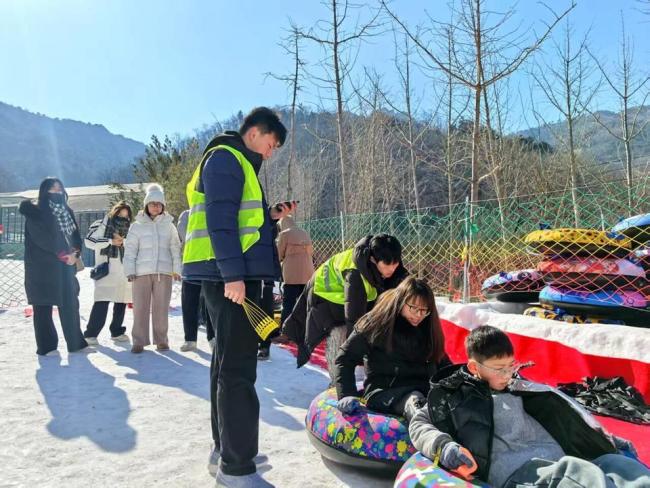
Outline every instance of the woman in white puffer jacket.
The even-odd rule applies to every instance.
[[[134,318],[132,333],[133,344],[131,352],[140,354],[150,342],[149,327],[150,309],[153,325],[153,340],[159,351],[168,350],[168,309],[171,298],[172,280],[180,280],[181,266],[180,241],[171,215],[165,212],[165,198],[162,186],[153,183],[147,187],[143,210],[138,213],[135,223],[131,226],[125,243],[124,266],[125,273],[133,285],[133,296]]]
[[[129,341],[123,322],[127,304],[132,302],[132,285],[127,280],[123,265],[124,253],[123,245],[132,221],[132,210],[127,203],[120,201],[112,207],[104,218],[93,223],[90,227],[85,239],[85,246],[95,251],[95,267],[108,263],[108,274],[95,280],[94,301],[84,336],[89,344],[94,345],[98,344],[97,338],[105,323],[108,311],[109,303],[113,303],[112,319],[110,325],[111,338],[116,341]]]

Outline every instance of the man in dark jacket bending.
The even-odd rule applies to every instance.
[[[212,433],[215,445],[210,457],[209,471],[217,476],[218,486],[268,486],[256,473],[254,458],[258,454],[259,402],[255,389],[258,336],[246,318],[242,305],[246,299],[260,304],[262,281],[273,281],[281,275],[272,233],[272,221],[280,219],[295,210],[294,205],[268,208],[257,176],[262,165],[285,140],[286,130],[275,113],[267,108],[256,108],[245,118],[239,132],[230,132],[217,136],[208,144],[201,162],[187,188],[190,210],[183,259],[183,279],[201,282],[206,304],[215,331],[216,343],[212,356],[211,381]]]
[[[283,325],[283,333],[298,346],[297,364],[299,368],[308,361],[313,351],[324,338],[328,337],[326,355],[331,379],[335,378],[335,360],[340,347],[352,331],[357,320],[368,311],[378,296],[387,289],[396,287],[408,273],[401,262],[401,245],[396,237],[385,234],[367,236],[360,240],[353,249],[349,249],[331,257],[317,269],[301,295],[292,312]]]

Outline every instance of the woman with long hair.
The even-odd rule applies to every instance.
[[[379,298],[374,308],[358,321],[353,332],[342,346],[336,360],[335,384],[339,400],[338,407],[342,412],[351,413],[358,409],[360,401],[356,385],[354,371],[357,364],[364,364],[366,374],[363,397],[368,408],[379,412],[402,415],[409,420],[424,403],[429,387],[429,380],[439,369],[450,364],[444,349],[444,337],[436,310],[433,292],[424,280],[408,277],[397,288],[386,291]]]
[[[173,217],[165,211],[166,200],[162,187],[157,184],[152,184],[147,187],[144,202],[144,209],[139,212],[125,242],[124,268],[127,278],[133,285],[133,296],[134,318],[132,332],[133,343],[131,353],[141,353],[150,342],[150,316],[153,323],[153,340],[159,351],[169,350],[168,331],[168,317],[172,288],[172,280],[180,280],[181,264],[179,236],[173,222]]]
[[[63,332],[69,352],[80,351],[88,346],[81,332],[79,310],[79,284],[76,278],[77,268],[80,264],[81,240],[78,227],[73,212],[67,204],[68,196],[63,184],[59,178],[48,177],[44,179],[40,185],[37,203],[27,200],[20,203],[19,212],[25,216],[25,287],[28,301],[33,307],[33,319],[38,355],[54,355],[58,345],[58,337],[52,317],[53,306],[57,307]]]
[[[97,338],[105,324],[108,312],[109,303],[113,303],[112,319],[109,327],[112,339],[121,342],[129,340],[123,322],[127,305],[132,301],[132,287],[125,274],[123,265],[124,253],[124,243],[133,218],[131,207],[125,201],[120,201],[113,206],[104,218],[93,223],[90,227],[85,240],[86,248],[94,249],[96,269],[107,269],[107,274],[103,273],[95,277],[94,302],[84,336],[89,344],[98,344]]]

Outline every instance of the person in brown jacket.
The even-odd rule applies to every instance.
[[[292,216],[286,216],[279,221],[280,232],[276,241],[278,250],[278,256],[282,266],[283,288],[283,300],[281,316],[281,325],[290,314],[298,298],[304,289],[306,284],[314,273],[313,254],[313,247],[311,239],[306,231],[298,227]],[[265,360],[269,358],[270,340],[260,342],[258,354],[258,359]]]

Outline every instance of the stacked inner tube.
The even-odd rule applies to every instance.
[[[505,302],[528,303],[537,301],[540,292],[544,286],[544,282],[540,273],[533,269],[526,269],[509,272],[502,272],[492,276],[485,280],[482,286],[482,292],[485,297],[489,299],[494,299]]]
[[[645,254],[637,252],[643,239],[650,236],[650,214],[631,218],[621,222],[609,232],[589,229],[573,229],[565,228],[534,231],[527,235],[524,240],[531,250],[544,256],[536,269],[546,286],[539,292],[539,302],[548,312],[544,312],[538,307],[528,309],[524,314],[577,323],[607,322],[650,327],[650,310],[648,306],[650,283],[648,279],[648,269],[641,264],[646,258]]]

